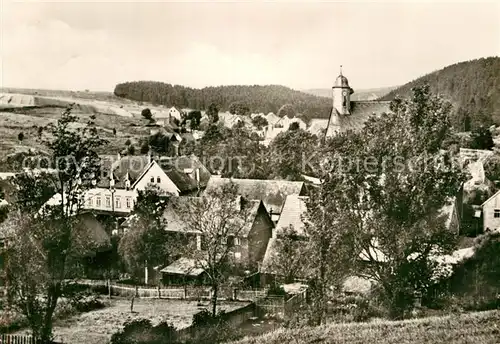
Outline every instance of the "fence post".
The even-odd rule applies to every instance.
[[[236,302],[238,295],[237,296],[238,292],[237,294],[238,289],[234,288],[233,291],[233,298]]]
[[[183,298],[186,299],[188,298],[187,286],[184,284],[184,293]]]

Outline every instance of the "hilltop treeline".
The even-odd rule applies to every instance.
[[[207,87],[200,89],[196,89],[183,86],[151,81],[124,82],[115,86],[114,92],[116,96],[138,101],[150,102],[157,105],[176,106],[183,108],[188,108],[206,110],[211,103],[217,104],[220,111],[228,111],[232,103],[242,103],[248,107],[251,113],[260,113],[277,112],[283,105],[288,104],[292,105],[297,113],[301,113],[307,118],[329,118],[331,106],[331,99],[308,94],[279,85],[253,86],[227,86]]]
[[[500,124],[500,57],[488,57],[454,64],[414,80],[390,92],[380,100],[391,100],[398,96],[405,97],[411,94],[411,88],[429,83],[432,93],[438,93],[452,102],[454,109],[452,124],[458,131],[467,131],[482,125]]]

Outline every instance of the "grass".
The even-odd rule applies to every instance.
[[[208,303],[204,303],[204,307],[198,307],[196,301],[171,300],[137,299],[134,302],[134,313],[130,312],[130,299],[112,299],[110,305],[106,308],[79,314],[63,320],[56,320],[54,329],[55,340],[66,343],[79,344],[103,344],[108,343],[113,333],[119,331],[123,326],[126,321],[137,319],[149,319],[154,326],[163,321],[167,321],[178,328],[182,328],[190,326],[193,315],[203,308],[208,307]],[[222,302],[218,307],[227,311],[234,310],[246,306],[246,303],[236,302]]]
[[[368,323],[358,323],[338,324],[289,330],[285,329],[280,329],[258,337],[247,337],[232,344],[259,344],[264,343],[269,344],[298,343],[361,344],[371,343],[382,344],[429,344],[433,343],[462,344],[495,344],[500,343],[500,311],[492,311],[437,317],[433,317],[402,321],[376,321]]]

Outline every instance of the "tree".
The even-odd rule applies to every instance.
[[[114,136],[116,136],[117,133],[116,128],[113,128],[113,132],[112,130]]]
[[[219,118],[219,108],[216,103],[211,103],[208,108],[206,112],[206,113],[210,120],[210,123],[214,123],[218,122]]]
[[[259,130],[260,130],[264,127],[268,125],[268,120],[263,117],[259,115],[260,116],[255,116],[252,120],[252,124]]]
[[[302,174],[313,175],[317,172],[317,160],[320,156],[318,154],[318,140],[316,136],[306,131],[299,129],[300,130],[288,131],[280,133],[269,145],[270,157],[270,161],[274,177],[283,179],[294,180],[302,180]]]
[[[306,277],[307,273],[305,268],[303,256],[307,252],[305,249],[307,245],[307,239],[297,233],[297,231],[291,225],[290,227],[281,229],[277,228],[277,235],[280,240],[276,240],[276,245],[275,250],[276,254],[271,257],[270,270],[276,275],[282,277],[284,283],[293,283],[296,279]]]
[[[153,118],[153,116],[151,110],[148,108],[146,108],[141,111],[141,115],[147,120],[151,122]]]
[[[149,142],[146,139],[141,145],[140,149],[140,153],[143,154],[147,154],[150,150]]]
[[[290,118],[291,118],[295,117],[296,111],[292,104],[286,104],[282,106],[281,107],[278,111],[277,115],[280,117],[282,117],[286,116]]]
[[[129,145],[127,148],[127,154],[130,155],[134,155],[136,150],[135,151],[135,146],[133,145]]]
[[[82,195],[99,177],[100,162],[96,150],[107,142],[100,139],[93,121],[95,117],[91,115],[91,122],[84,128],[72,129],[77,118],[71,115],[71,108],[68,108],[57,122],[49,126],[51,140],[46,143],[51,153],[51,163],[57,172],[50,176],[53,186],[60,196],[55,205],[37,208],[40,200],[32,201],[26,199],[29,192],[44,197],[45,192],[40,190],[30,190],[35,186],[44,188],[50,181],[39,184],[18,180],[17,207],[10,214],[7,225],[11,232],[7,262],[8,286],[7,291],[14,307],[25,316],[35,339],[41,343],[50,343],[52,336],[53,314],[59,299],[63,294],[64,286],[75,271],[77,259],[94,249],[95,245],[80,228],[78,215],[80,211],[83,199]]]
[[[40,139],[42,138],[43,130],[45,128],[41,127],[38,127],[37,132],[39,140]]]
[[[299,123],[297,122],[292,122],[289,127],[288,130],[295,131],[293,130],[297,130],[301,127],[299,127]]]
[[[155,266],[163,264],[167,261],[169,255],[168,238],[166,230],[165,232],[166,221],[162,215],[168,203],[168,197],[163,196],[161,190],[157,187],[149,187],[145,190],[139,192],[136,206],[133,214],[128,220],[126,225],[128,229],[121,239],[118,248],[118,252],[124,263],[134,282],[138,284],[148,266]]]
[[[475,149],[491,150],[494,146],[495,145],[493,141],[492,135],[489,129],[482,126],[480,126],[480,127],[473,131],[471,135],[472,140],[470,148]]]
[[[451,252],[455,243],[455,237],[445,226],[440,211],[450,198],[456,196],[464,177],[460,169],[454,165],[453,152],[441,150],[449,128],[449,114],[452,106],[439,97],[431,95],[428,87],[413,89],[413,96],[407,100],[396,99],[390,106],[393,113],[369,120],[362,132],[343,135],[329,142],[325,153],[327,158],[324,178],[322,199],[335,231],[346,234],[344,238],[335,241],[334,246],[340,252],[352,257],[351,248],[355,248],[355,256],[364,262],[358,267],[359,275],[375,281],[392,317],[400,318],[412,309],[416,293],[425,294],[432,283],[438,266],[433,257]]]
[[[24,133],[22,132],[21,131],[18,135],[18,139],[21,143],[24,139]]]
[[[183,121],[182,119],[181,125],[186,125],[186,122],[189,121],[189,126],[191,130],[195,130],[199,128],[200,123],[202,115],[200,111],[196,110],[194,110],[183,116]]]
[[[234,115],[248,116],[250,114],[250,110],[248,106],[245,103],[241,102],[234,102],[229,105],[229,112]]]
[[[231,183],[219,189],[196,198],[188,198],[177,207],[181,219],[185,219],[185,228],[198,234],[202,241],[202,250],[191,245],[186,248],[186,256],[194,261],[196,266],[203,269],[212,288],[212,315],[216,316],[218,293],[220,286],[224,283],[235,264],[232,260],[232,248],[230,244],[231,239],[241,237],[243,232],[250,224],[250,212],[253,204],[239,197],[237,191],[237,186]]]

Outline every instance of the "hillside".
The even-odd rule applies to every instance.
[[[454,64],[426,75],[397,88],[379,99],[384,100],[391,100],[398,96],[405,97],[409,95],[412,87],[429,84],[432,91],[440,94],[452,102],[454,109],[454,115],[451,122],[459,131],[467,131],[480,125],[500,124],[500,57],[488,57]]]
[[[386,95],[391,91],[397,88],[397,86],[392,87],[377,88],[367,89],[354,89],[354,93],[351,96],[351,100],[358,101],[371,100],[375,100]],[[314,95],[323,97],[327,97],[332,98],[332,88],[319,88],[317,89],[311,89],[303,90],[303,92]]]
[[[443,343],[452,344],[497,344],[500,337],[499,327],[500,319],[500,311],[491,311],[489,312],[473,313],[439,317],[433,317],[402,321],[379,321],[367,323],[357,323],[333,324],[320,327],[292,329],[290,330],[280,329],[264,335],[255,337],[248,337],[232,344],[276,344],[289,343],[342,344],[346,343],[353,344],[364,344],[368,343],[387,344],[439,344]]]
[[[277,113],[282,105],[291,104],[297,113],[302,113],[307,118],[329,118],[331,103],[330,98],[316,96],[277,85],[255,86],[228,86],[206,87],[202,89],[198,89],[158,82],[148,81],[137,81],[118,84],[115,89],[114,94],[119,97],[169,106],[177,106],[181,108],[205,109],[212,103],[216,103],[221,111],[228,111],[231,104],[237,102],[244,103],[252,113],[267,113],[272,112]]]

